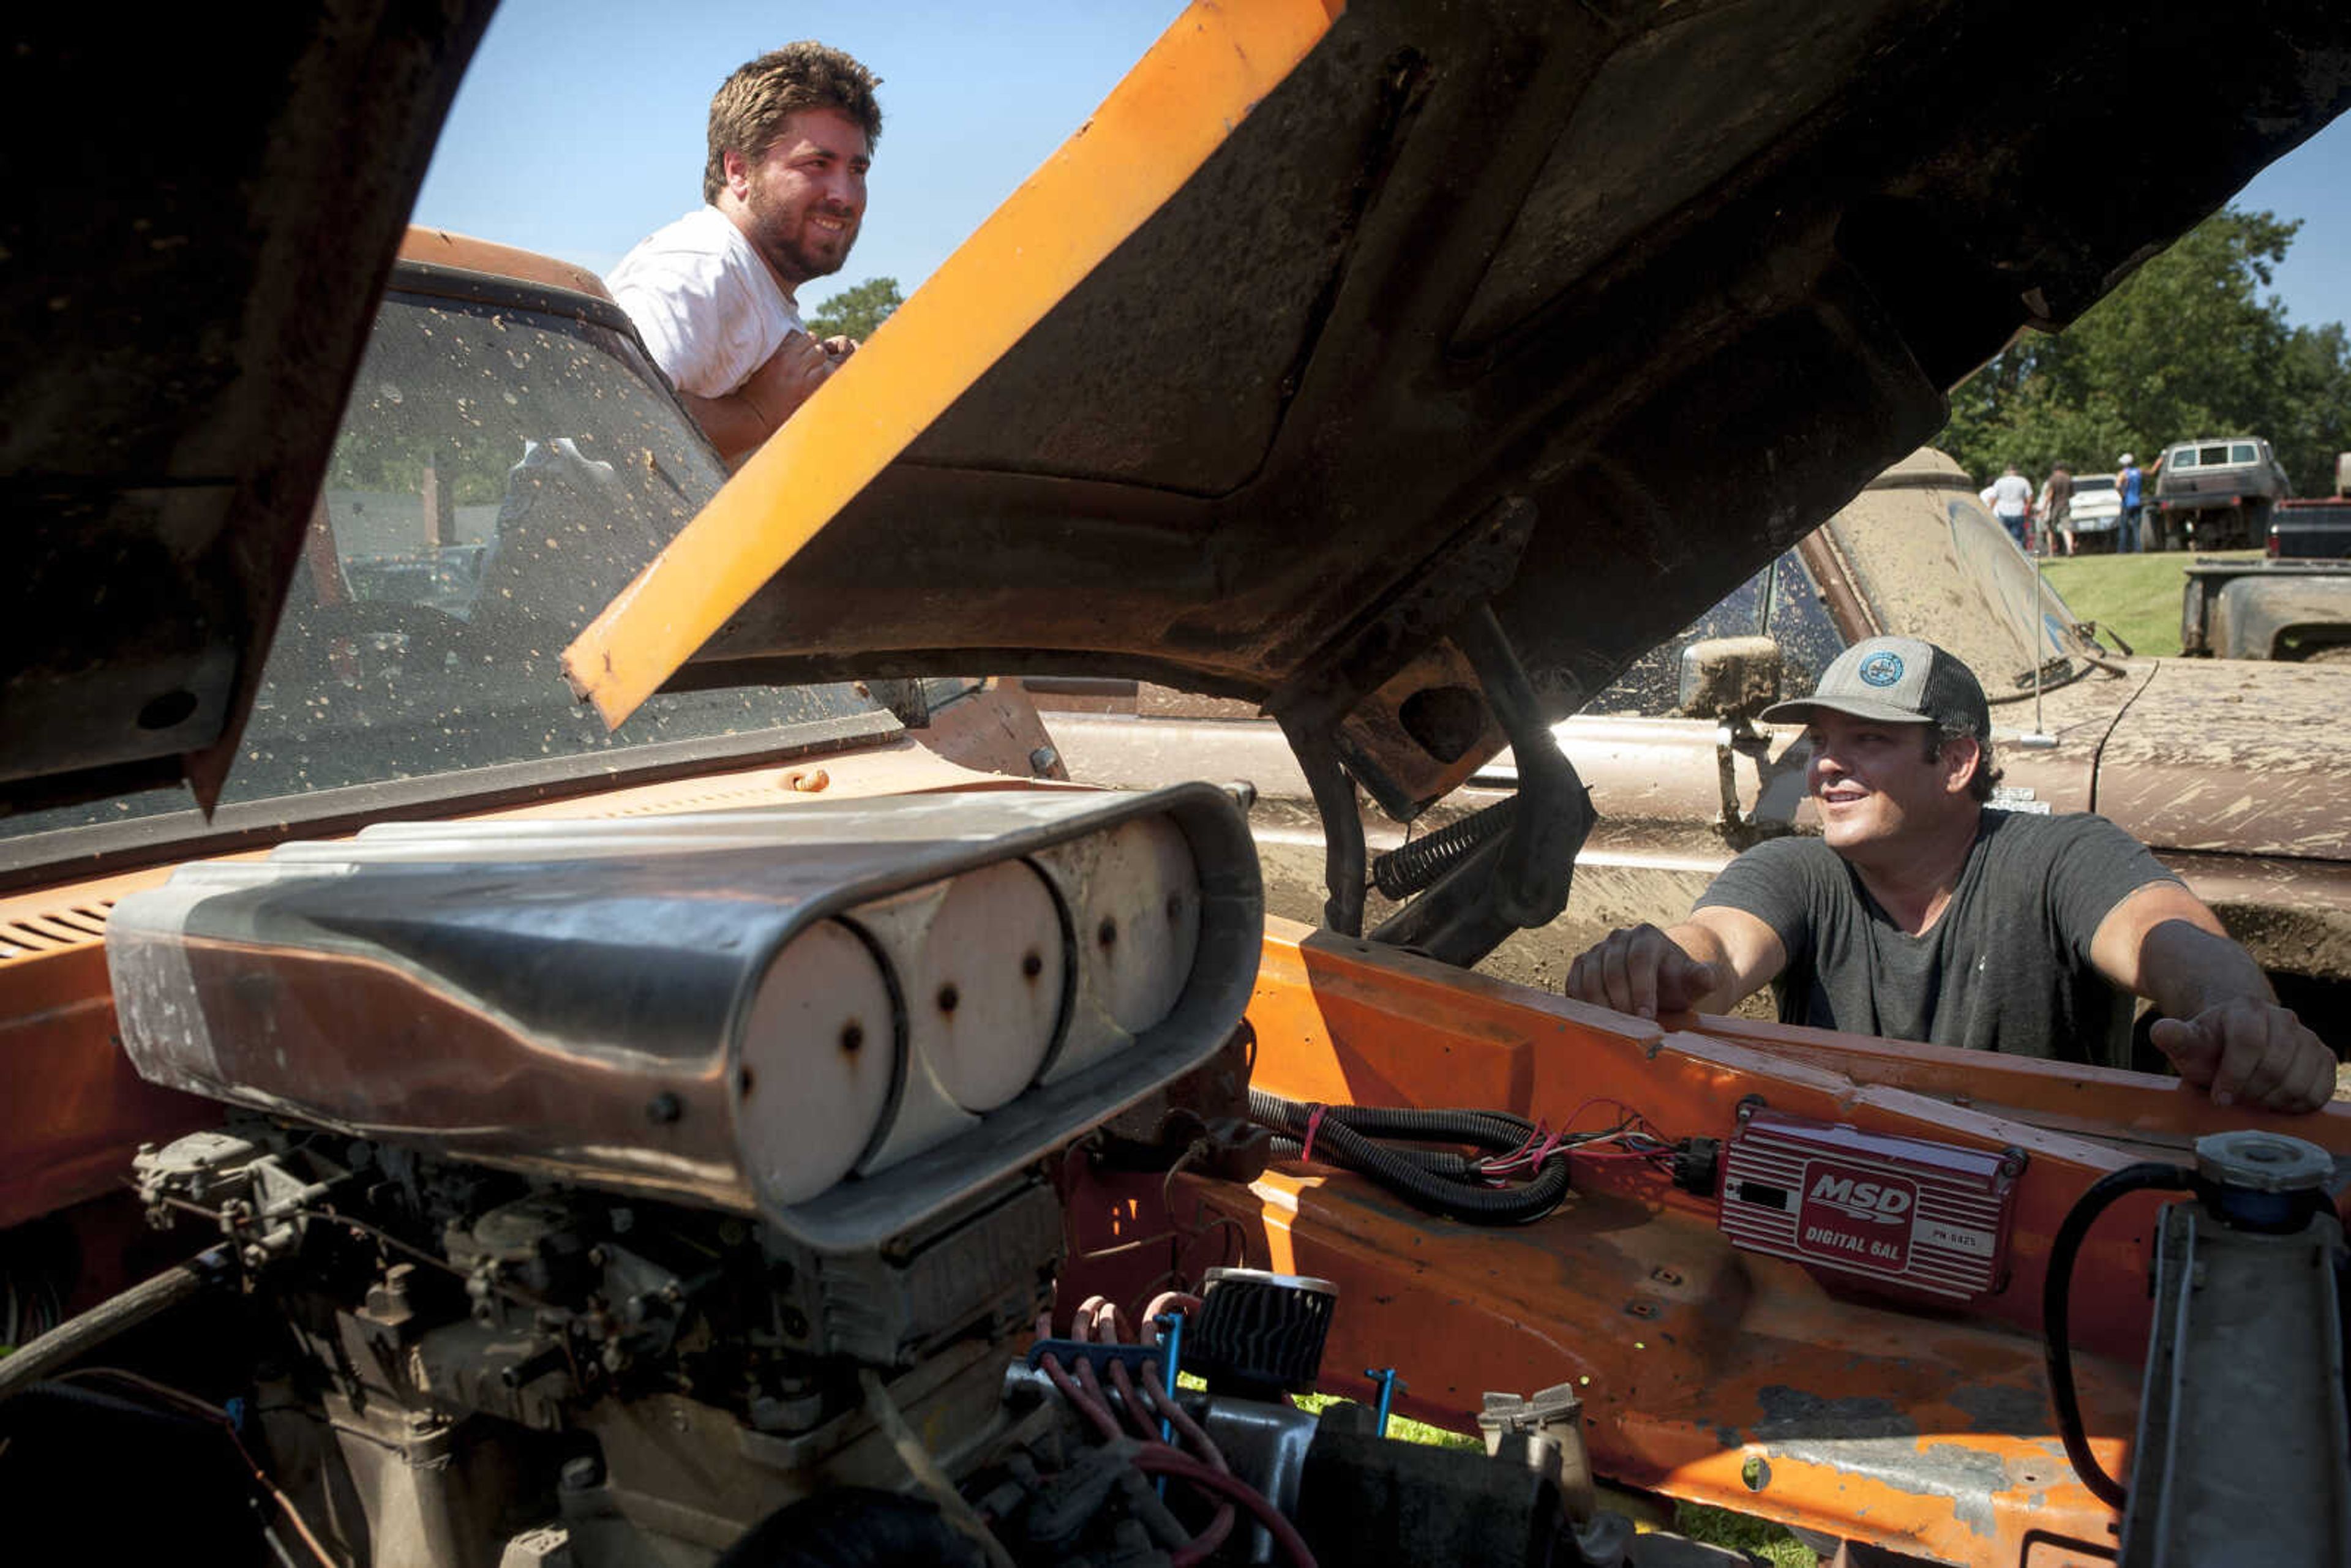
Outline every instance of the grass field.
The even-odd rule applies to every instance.
[[[2184,581],[2183,568],[2195,557],[2182,551],[2133,555],[2099,555],[2052,559],[2046,563],[2046,579],[2079,619],[2096,622],[2102,631],[2111,630],[2138,653],[2153,656],[2176,655],[2179,651],[2179,624]],[[2216,552],[2215,559],[2256,559],[2261,551]]]

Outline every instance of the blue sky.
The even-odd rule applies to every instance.
[[[2313,326],[2331,321],[2351,323],[2351,114],[2346,114],[2257,176],[2236,199],[2241,206],[2274,211],[2281,217],[2301,219],[2303,225],[2273,281],[2294,325]]]
[[[642,236],[699,204],[708,99],[737,65],[784,42],[812,37],[852,53],[881,77],[884,127],[869,182],[869,207],[855,250],[841,275],[803,287],[804,310],[843,284],[890,275],[910,292],[1092,111],[1182,8],[1180,0],[1050,0],[1021,5],[1019,23],[997,19],[986,6],[908,0],[827,3],[700,0],[657,8],[607,0],[502,0],[458,96],[416,207],[416,221],[552,254],[607,272]]]
[[[840,286],[886,274],[911,291],[1088,114],[1182,7],[1179,0],[1029,0],[1010,21],[970,3],[695,0],[658,8],[611,0],[503,0],[459,94],[416,208],[417,221],[559,256],[605,272],[642,236],[698,204],[707,101],[717,83],[742,61],[789,39],[816,37],[852,52],[882,76],[885,129],[870,183],[870,208],[858,246],[843,273],[801,291],[805,309]],[[2351,320],[2351,116],[2346,116],[2253,181],[2239,200],[2304,224],[2276,285],[2295,324]]]

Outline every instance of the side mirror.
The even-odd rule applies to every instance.
[[[1698,640],[1687,645],[1682,653],[1677,694],[1678,707],[1685,716],[1735,722],[1750,719],[1780,698],[1782,653],[1776,640],[1764,635]]]

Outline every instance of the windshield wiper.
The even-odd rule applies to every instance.
[[[2086,661],[2077,661],[2074,655],[2061,653],[2053,657],[2035,668],[2030,668],[2013,676],[2012,688],[2019,695],[2054,689],[2079,680],[2094,665]]]

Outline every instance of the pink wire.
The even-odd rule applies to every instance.
[[[1095,1294],[1084,1299],[1077,1308],[1072,1320],[1072,1338],[1081,1343],[1118,1343],[1129,1342],[1129,1329],[1123,1310],[1104,1295]]]
[[[1110,1379],[1120,1396],[1120,1402],[1131,1424],[1145,1440],[1155,1441],[1160,1437],[1145,1415],[1144,1401],[1123,1361],[1113,1359],[1107,1364]]]
[[[1595,1105],[1613,1107],[1636,1127],[1646,1131],[1662,1141],[1671,1142],[1645,1114],[1618,1100],[1604,1097],[1591,1097],[1583,1102],[1562,1124],[1563,1128],[1571,1128],[1585,1111]]]
[[[1163,1390],[1153,1372],[1157,1364],[1146,1362],[1142,1386],[1145,1397],[1197,1450],[1213,1469],[1228,1474],[1231,1469],[1215,1442],[1174,1397]],[[1228,1537],[1236,1519],[1232,1501],[1220,1499],[1211,1519],[1193,1540],[1171,1554],[1171,1568],[1189,1568],[1209,1557]]]
[[[1281,1545],[1297,1568],[1315,1568],[1315,1558],[1296,1528],[1256,1489],[1241,1479],[1189,1458],[1164,1444],[1144,1444],[1133,1461],[1139,1469],[1176,1476],[1245,1506]]]
[[[1069,1403],[1087,1417],[1107,1441],[1120,1441],[1127,1434],[1107,1405],[1080,1383],[1099,1388],[1090,1362],[1080,1361],[1075,1383],[1050,1353],[1041,1358],[1040,1365]],[[1170,1556],[1175,1568],[1189,1568],[1207,1560],[1229,1536],[1235,1519],[1230,1498],[1220,1496],[1217,1511],[1198,1534]],[[1229,1476],[1229,1468],[1215,1444],[1182,1407],[1161,1394],[1155,1382],[1146,1375],[1143,1385],[1148,1396],[1186,1437],[1196,1444],[1209,1462],[1202,1472]],[[1159,1442],[1142,1410],[1143,1401],[1123,1362],[1112,1361],[1109,1373],[1130,1418],[1145,1439],[1145,1449],[1182,1457],[1177,1451]],[[1196,1480],[1213,1493],[1220,1489]],[[1185,1479],[1196,1479],[1176,1471]]]
[[[1181,1406],[1180,1402],[1162,1390],[1155,1377],[1146,1375],[1143,1383],[1144,1395],[1156,1412],[1167,1417],[1177,1430],[1198,1450],[1203,1460],[1215,1469],[1229,1473],[1229,1466],[1220,1450],[1207,1432]],[[1156,1364],[1145,1363],[1146,1371]]]
[[[1041,1368],[1070,1404],[1088,1418],[1105,1439],[1115,1442],[1125,1437],[1124,1430],[1108,1409],[1081,1388],[1061,1367],[1057,1358],[1050,1353],[1040,1359]]]
[[[1311,1163],[1313,1144],[1328,1106],[1318,1103],[1311,1107],[1305,1130],[1299,1163]]]
[[[1153,1326],[1155,1337],[1157,1332],[1155,1320],[1171,1310],[1179,1309],[1189,1314],[1199,1312],[1204,1303],[1198,1295],[1178,1290],[1166,1290],[1151,1298],[1144,1312],[1143,1322]],[[1152,1343],[1158,1343],[1155,1337]]]
[[[1190,1541],[1169,1554],[1170,1568],[1193,1568],[1211,1556],[1229,1537],[1236,1517],[1233,1503],[1220,1498],[1208,1523]]]
[[[1074,1371],[1076,1380],[1095,1402],[1098,1407],[1107,1411],[1111,1408],[1109,1399],[1090,1360],[1081,1359],[1077,1362]]]

